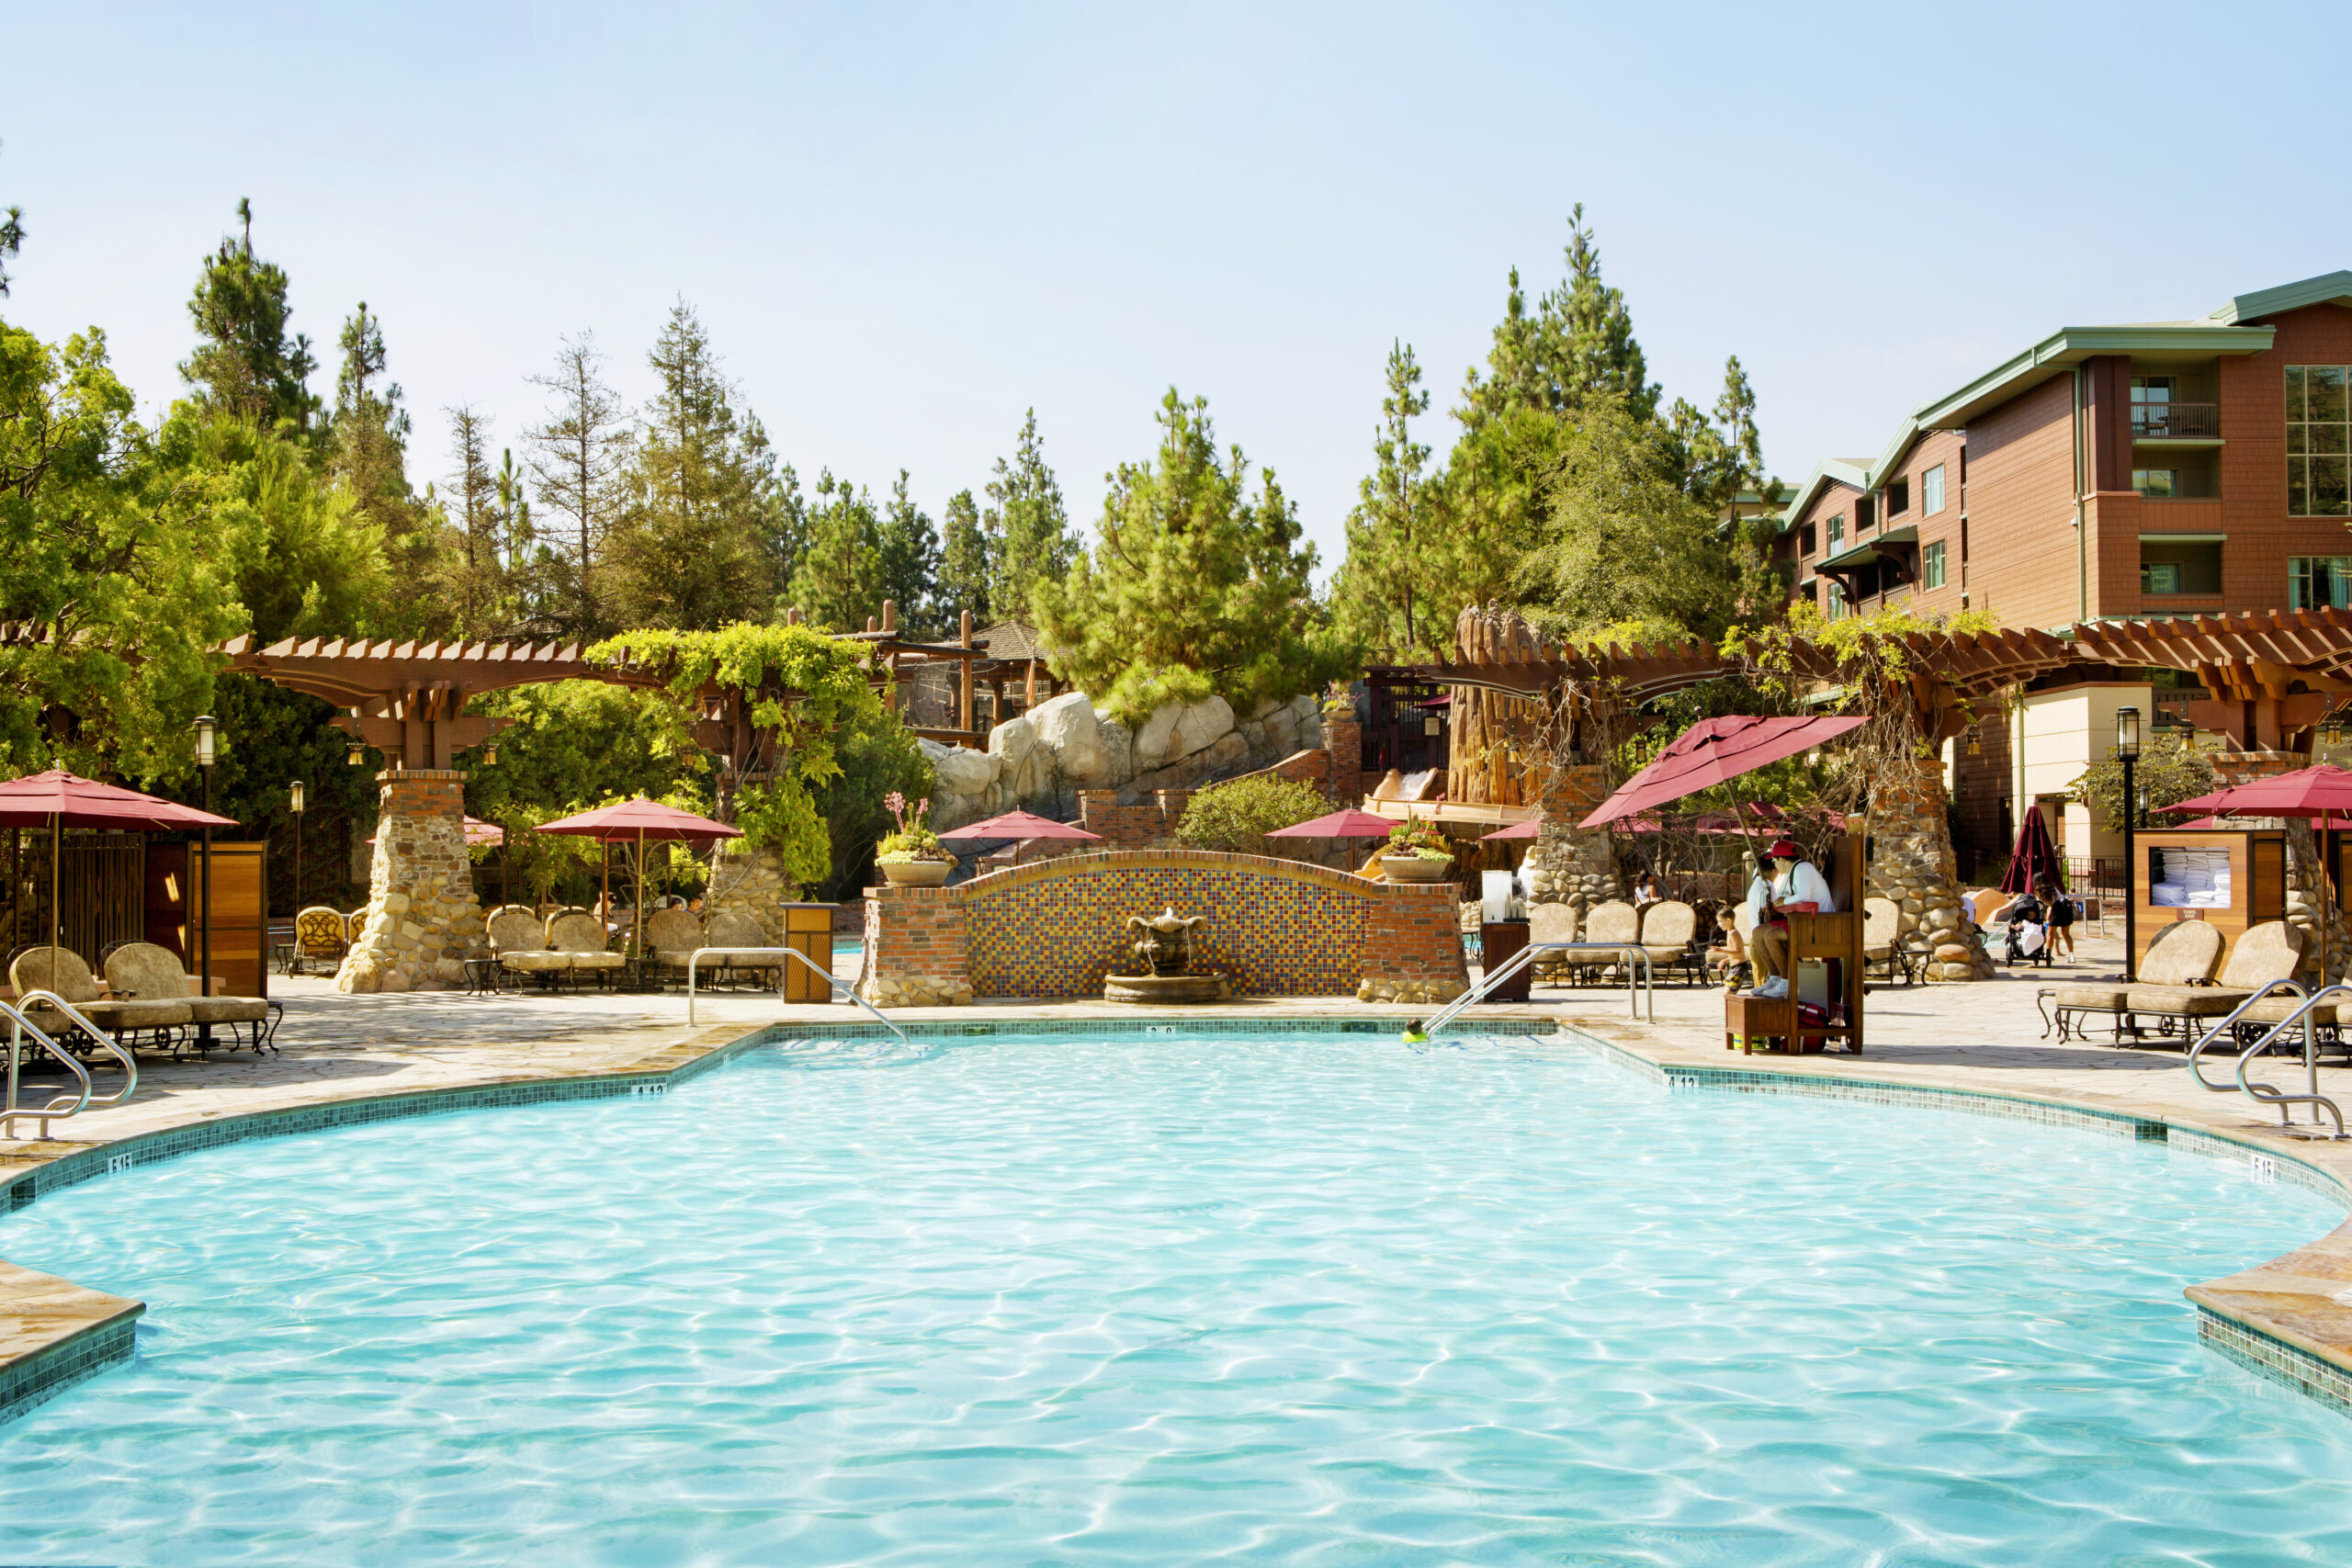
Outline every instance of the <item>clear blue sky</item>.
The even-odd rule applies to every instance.
[[[97,322],[144,404],[175,396],[197,264],[251,196],[259,251],[290,271],[295,318],[332,368],[340,321],[363,298],[379,315],[418,425],[410,468],[419,484],[447,468],[443,407],[473,402],[511,443],[540,406],[524,377],[545,367],[561,333],[594,330],[626,393],[646,390],[643,354],[674,297],[688,299],[804,485],[824,466],[882,492],[902,465],[927,510],[984,479],[1032,404],[1076,517],[1091,524],[1110,465],[1150,454],[1155,400],[1170,383],[1208,396],[1221,435],[1277,469],[1331,567],[1369,451],[1391,338],[1415,344],[1439,397],[1426,432],[1442,453],[1464,368],[1483,356],[1512,265],[1538,289],[1557,278],[1567,209],[1580,199],[1666,392],[1711,404],[1728,353],[1750,367],[1771,468],[1793,480],[1822,456],[1874,453],[1904,412],[2064,324],[2199,315],[2233,294],[2352,265],[2352,221],[2342,195],[2349,11],[2340,6],[2041,5],[2000,8],[1766,6],[12,6],[0,19],[9,62],[0,117],[0,203],[24,206],[30,236],[0,314],[51,337]]]

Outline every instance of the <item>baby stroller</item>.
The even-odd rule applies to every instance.
[[[2046,968],[2052,961],[2047,928],[2048,914],[2041,900],[2028,893],[2018,899],[2007,908],[2004,957],[2005,964],[2012,967],[2022,959]]]

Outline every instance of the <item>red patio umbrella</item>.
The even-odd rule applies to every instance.
[[[237,826],[236,820],[124,788],[83,778],[60,769],[0,783],[0,825],[46,827],[50,831],[51,855],[50,904],[51,929],[44,946],[62,946],[62,908],[59,901],[61,830],[67,827],[148,832]]]
[[[740,829],[643,797],[538,825],[537,831],[597,839],[606,846],[606,868],[604,882],[605,909],[609,914],[609,846],[615,842],[634,842],[637,893],[632,917],[631,946],[641,954],[643,910],[643,849],[646,841],[709,840],[743,836]]]
[[[938,836],[944,840],[1025,840],[1040,839],[1101,841],[1101,837],[1077,826],[1057,821],[1017,809]]]
[[[1482,836],[1481,841],[1532,840],[1538,838],[1542,823],[1540,818],[1531,818]]]
[[[1695,724],[1577,825],[1594,828],[1668,804],[1805,750],[1861,726],[1866,721],[1860,716],[1724,716]]]
[[[2050,835],[2042,812],[2037,808],[2029,811],[2020,826],[2010,861],[1998,886],[2000,891],[2013,895],[2031,891],[2046,877],[2062,891],[2064,887],[2064,867]]]
[[[1267,838],[1331,838],[1352,839],[1386,838],[1401,823],[1352,807],[1268,833]]]

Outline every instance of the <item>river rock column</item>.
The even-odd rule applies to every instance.
[[[349,994],[451,989],[462,981],[462,959],[487,953],[486,930],[464,840],[462,789],[467,774],[455,771],[411,770],[380,773],[380,811],[363,929],[337,970],[336,989]]]
[[[1544,815],[1537,840],[1528,855],[1530,904],[1558,903],[1570,905],[1580,913],[1623,895],[1611,833],[1608,829],[1581,829],[1575,826],[1608,798],[1603,773],[1599,764],[1552,766],[1544,780],[1539,798]]]
[[[1875,851],[1866,876],[1865,894],[1889,898],[1900,908],[1897,947],[1924,960],[1929,979],[1952,982],[1994,978],[1994,960],[1980,940],[1963,936],[1956,859],[1950,835],[1947,794],[1939,760],[1925,759],[1913,762],[1905,778],[1902,763],[1888,763],[1871,792],[1868,825]]]
[[[714,855],[706,897],[706,919],[726,912],[746,915],[757,921],[766,944],[781,946],[784,935],[783,906],[797,889],[797,884],[786,874],[780,855],[775,850],[739,840],[722,840]]]

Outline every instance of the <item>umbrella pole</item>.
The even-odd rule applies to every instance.
[[[50,829],[51,848],[50,909],[51,920],[50,945],[53,948],[62,947],[62,907],[60,901],[60,873],[62,826],[62,814],[52,814]],[[51,953],[51,984],[55,982],[55,955]]]
[[[643,859],[644,852],[644,829],[639,826],[634,859],[636,884],[636,896],[632,921],[632,953],[641,959],[642,942],[643,908],[645,893]]]
[[[601,904],[599,911],[600,922],[609,928],[610,907],[610,840],[601,840]]]

